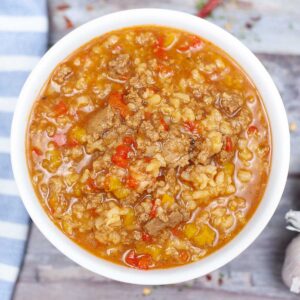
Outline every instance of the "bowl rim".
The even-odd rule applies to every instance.
[[[11,131],[11,159],[13,171],[18,189],[23,202],[30,216],[38,228],[53,245],[65,255],[83,267],[100,275],[123,282],[136,284],[151,285],[173,284],[193,279],[202,276],[219,268],[235,258],[249,246],[255,240],[265,227],[271,218],[280,200],[287,179],[290,154],[290,138],[287,118],[283,103],[278,91],[268,72],[252,52],[237,39],[221,28],[205,20],[183,12],[164,9],[147,8],[121,11],[102,16],[80,26],[65,36],[52,47],[46,53],[28,77],[21,91],[14,114]],[[34,192],[27,167],[25,149],[27,125],[32,106],[45,81],[59,62],[79,47],[93,38],[113,30],[140,25],[156,25],[176,28],[180,30],[192,32],[212,42],[230,55],[242,68],[254,83],[261,95],[269,118],[272,138],[272,160],[271,171],[265,193],[259,205],[250,220],[238,234],[227,244],[206,257],[194,263],[174,268],[142,271],[115,264],[95,256],[79,246],[60,231],[52,222],[42,207]]]

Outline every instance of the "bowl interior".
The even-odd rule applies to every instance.
[[[28,78],[22,90],[16,109],[13,120],[11,142],[13,170],[19,191],[25,205],[31,217],[40,230],[61,252],[82,266],[94,272],[113,279],[125,282],[139,284],[165,284],[181,282],[204,275],[222,266],[238,255],[251,244],[267,224],[276,209],[283,191],[287,176],[289,161],[289,134],[287,118],[281,98],[270,76],[256,57],[240,42],[231,35],[220,28],[204,20],[188,14],[174,11],[158,9],[138,9],[115,13],[98,18],[78,28],[66,36],[51,48],[44,56]],[[78,246],[63,234],[50,220],[39,203],[32,186],[27,168],[25,150],[26,127],[32,106],[43,85],[56,65],[83,44],[96,37],[113,30],[138,25],[152,25],[150,24],[177,28],[199,35],[215,44],[229,54],[245,71],[259,90],[265,105],[271,126],[273,150],[271,171],[264,197],[250,221],[234,239],[223,247],[207,257],[197,262],[176,268],[159,270],[141,271],[114,264],[94,256]]]

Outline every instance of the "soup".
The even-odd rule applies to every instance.
[[[74,52],[56,67],[40,93],[31,113],[27,134],[27,155],[29,169],[36,194],[49,217],[61,231],[77,244],[95,255],[113,262],[139,269],[167,268],[186,264],[203,258],[233,239],[249,220],[263,197],[270,170],[271,150],[271,137],[269,123],[258,91],[242,69],[222,50],[199,36],[171,28],[148,26],[140,26],[111,32],[92,40]]]

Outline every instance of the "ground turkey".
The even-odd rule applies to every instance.
[[[232,117],[236,115],[241,109],[244,103],[243,97],[240,95],[236,93],[229,94],[225,92],[221,96],[220,101],[219,103],[221,108],[225,113],[227,116]]]
[[[158,235],[161,230],[165,228],[172,228],[176,226],[183,221],[184,221],[184,215],[182,214],[178,211],[173,211],[168,217],[168,221],[166,222],[164,222],[157,217],[147,222],[144,227],[147,232],[151,235],[155,236]]]
[[[179,130],[175,129],[172,130],[171,129],[167,138],[163,143],[162,148],[162,155],[168,166],[172,167],[176,167],[178,166],[182,167],[186,166],[189,162],[189,153],[188,153],[190,146],[190,137],[181,133]]]

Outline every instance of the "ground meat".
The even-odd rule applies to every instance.
[[[143,121],[139,129],[139,134],[141,134],[148,138],[153,142],[154,142],[158,141],[160,137],[159,134],[150,121]]]
[[[147,232],[151,235],[155,236],[159,234],[159,232],[165,228],[172,228],[176,226],[184,220],[184,216],[178,211],[173,211],[168,217],[168,221],[166,222],[161,221],[159,218],[156,218],[152,219],[145,224],[144,227]]]
[[[113,119],[115,115],[115,114],[111,107],[109,106],[108,106],[104,108],[97,111],[91,115],[89,115],[89,118],[86,125],[86,130],[89,135],[93,135],[96,139],[103,135],[104,132],[111,128],[114,124]]]
[[[129,54],[120,54],[114,59],[108,62],[109,70],[109,74],[110,72],[112,76],[117,75],[124,75],[128,73],[129,72],[130,64],[130,58]]]
[[[136,36],[136,40],[137,44],[144,46],[146,45],[150,45],[154,43],[154,40],[155,38],[153,34],[149,32],[145,32],[147,33],[140,33],[140,34]]]
[[[73,72],[71,67],[70,67],[66,65],[62,65],[53,76],[53,80],[58,83],[61,84],[72,75]]]
[[[232,117],[236,115],[241,109],[244,103],[244,101],[241,95],[236,93],[229,94],[225,92],[220,96],[219,103],[221,108],[225,113],[227,116]]]
[[[191,158],[198,163],[205,165],[209,164],[213,156],[221,151],[223,143],[222,140],[222,134],[216,131],[211,131],[208,135],[204,140],[197,140],[195,141],[190,154]]]
[[[167,138],[162,147],[162,155],[167,164],[172,167],[176,167],[178,166],[182,167],[188,164],[189,158],[188,152],[190,145],[190,138],[186,135],[182,134],[177,130],[172,130],[169,134],[168,138]]]
[[[125,121],[126,121],[126,125],[130,127],[131,128],[136,130],[140,125],[140,124],[144,118],[144,113],[143,111],[139,111],[132,116],[128,116]]]
[[[154,84],[155,84],[155,80],[154,80],[152,72],[149,70],[148,70],[144,73],[138,74],[130,78],[129,82],[129,86],[133,87],[138,90],[139,89],[145,88]]]

